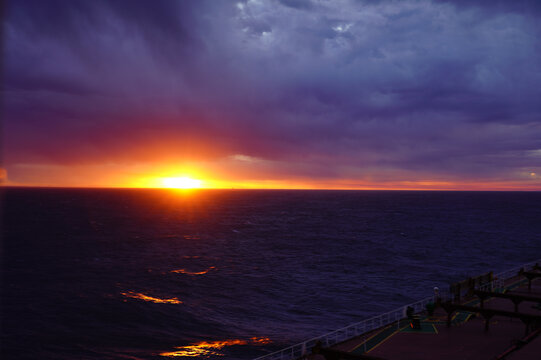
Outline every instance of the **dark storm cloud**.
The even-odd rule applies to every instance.
[[[167,143],[167,156],[183,158],[194,140],[211,143],[215,150],[204,155],[217,158],[240,154],[271,161],[284,172],[296,172],[289,163],[309,163],[306,173],[325,176],[408,171],[462,178],[511,178],[541,168],[541,103],[541,52],[538,2],[461,2],[442,1],[374,2],[248,1],[230,2],[184,1],[13,1],[8,4],[5,31],[5,121],[8,162],[125,162],[152,161],[152,155],[137,150],[137,144]]]
[[[442,3],[447,3],[462,9],[480,8],[498,13],[507,13],[511,12],[524,13],[541,12],[541,2],[534,0],[514,0],[516,1],[498,0],[489,1],[481,0],[437,0]]]

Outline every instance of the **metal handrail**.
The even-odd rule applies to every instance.
[[[296,359],[306,355],[308,351],[320,341],[323,345],[327,347],[344,341],[390,324],[397,323],[406,316],[406,309],[411,306],[416,314],[425,309],[425,305],[434,301],[434,297],[428,297],[419,301],[401,307],[392,311],[372,317],[345,327],[289,347],[276,352],[259,357],[254,360],[275,360]]]
[[[488,283],[483,284],[477,287],[478,290],[482,290],[491,291],[494,289],[501,289],[505,286],[505,281],[518,276],[520,271],[523,270],[533,269],[534,265],[541,264],[541,259],[527,263],[499,273],[494,275],[492,281]]]
[[[253,360],[289,360],[298,359],[307,355],[311,348],[315,346],[317,342],[321,342],[325,347],[331,346],[383,327],[395,323],[399,326],[400,320],[406,317],[406,310],[409,306],[414,309],[414,313],[418,313],[424,310],[427,304],[436,301],[435,296],[431,296],[410,304],[401,307],[386,313],[372,317],[331,332],[269,354],[259,357]],[[487,284],[480,285],[480,289],[488,286],[492,289],[499,287],[503,287],[503,282],[518,275],[520,269],[532,268],[536,263],[541,263],[540,259],[515,268],[496,274],[493,281]],[[445,291],[438,293],[438,298],[442,300],[446,300],[450,298],[450,294]]]

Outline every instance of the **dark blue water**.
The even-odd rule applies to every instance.
[[[541,257],[541,193],[304,191],[224,191],[210,190],[188,193],[154,190],[5,189],[1,190],[3,208],[1,305],[2,359],[167,359],[164,353],[191,350],[185,346],[206,342],[212,345],[193,348],[202,358],[224,356],[229,359],[251,359],[430,295],[432,287],[491,270],[500,271]]]

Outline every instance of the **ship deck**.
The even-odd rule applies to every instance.
[[[421,328],[417,330],[413,329],[410,321],[406,320],[393,324],[333,346],[330,350],[338,350],[346,353],[327,355],[327,359],[377,358],[390,360],[467,359],[500,359],[519,360],[539,359],[541,352],[541,330],[539,322],[535,319],[527,331],[524,319],[500,315],[495,315],[490,318],[487,331],[485,320],[481,314],[462,311],[456,311],[451,319],[451,326],[447,326],[447,312],[439,306],[432,316],[420,314]],[[528,315],[541,316],[541,278],[532,279],[531,290],[528,290],[528,281],[523,277],[517,277],[507,282],[506,286],[511,289],[504,293],[509,294],[517,294],[539,299],[539,301],[531,300],[519,302],[518,313]],[[484,301],[484,309],[500,310],[515,313],[515,306],[511,299],[492,297]],[[464,299],[460,304],[479,307],[480,303],[477,296]],[[309,360],[325,360],[325,355],[309,355]]]

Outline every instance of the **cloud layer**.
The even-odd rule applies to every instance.
[[[541,171],[541,8],[536,1],[497,2],[447,1],[248,1],[226,2],[204,1],[9,1],[4,26],[4,99],[5,165],[12,180],[21,165],[71,166],[76,165],[117,164],[124,167],[136,164],[199,162],[215,166],[244,166],[243,176],[271,179],[298,178],[347,179],[362,181],[420,180],[471,181],[513,181],[541,185],[536,175]]]

